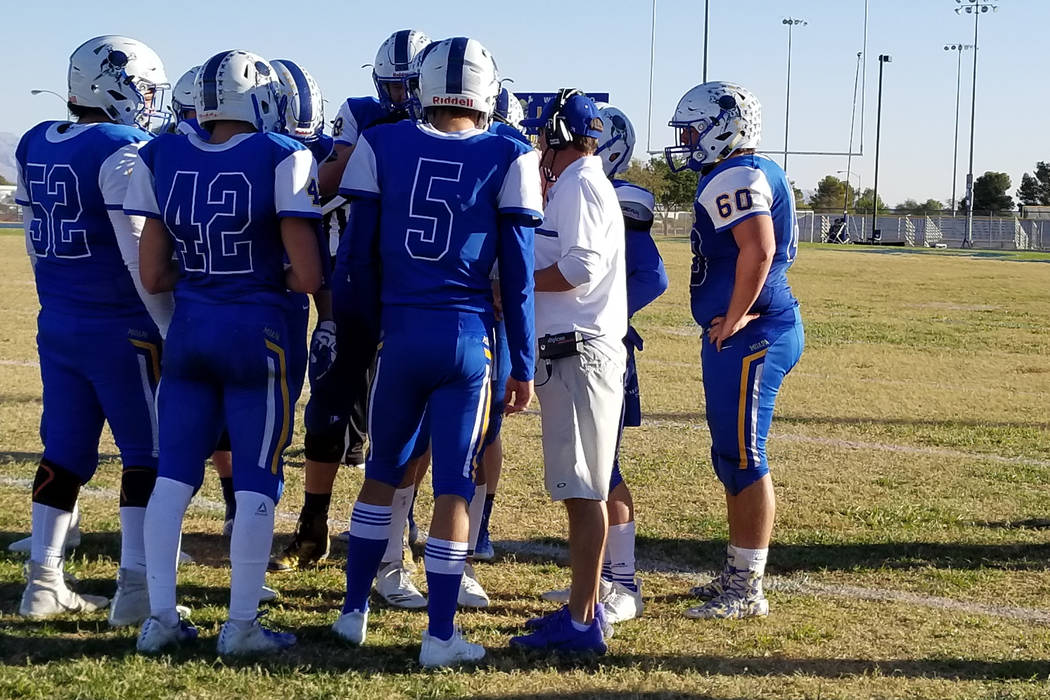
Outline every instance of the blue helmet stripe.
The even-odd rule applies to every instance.
[[[408,70],[410,61],[409,56],[409,42],[411,30],[400,30],[395,34],[394,43],[394,69],[399,72]]]
[[[465,59],[465,55],[468,39],[464,37],[452,38],[449,49],[446,73],[446,94],[461,94],[463,90],[463,72]]]
[[[201,78],[203,89],[203,108],[206,110],[214,110],[218,109],[218,99],[217,76],[220,67],[229,52],[224,52],[211,57],[201,70]]]
[[[303,71],[297,64],[291,61],[283,61],[284,65],[289,71],[295,84],[296,90],[299,96],[299,110],[298,121],[304,123],[310,123],[313,119],[313,113],[312,96],[309,84]]]

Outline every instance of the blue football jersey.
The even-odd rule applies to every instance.
[[[36,260],[35,275],[38,294],[42,308],[73,314],[95,316],[145,311],[120,252],[109,214],[110,210],[120,210],[139,148],[151,135],[134,127],[110,123],[80,125],[54,121],[39,124],[23,136],[16,149],[18,175],[15,199],[17,203],[31,208],[29,243]]]
[[[351,146],[356,145],[362,132],[366,129],[386,119],[389,115],[376,97],[360,97],[358,98],[348,98],[341,106],[333,123],[332,135],[336,144]]]
[[[124,203],[125,212],[162,220],[172,236],[181,272],[175,291],[176,304],[182,299],[214,303],[233,302],[283,304],[286,297],[284,267],[285,253],[280,234],[279,218],[289,217],[320,218],[316,163],[308,150],[289,137],[271,133],[240,134],[221,144],[208,143],[194,136],[162,135],[143,148]]]
[[[712,319],[727,312],[734,287],[736,264],[739,251],[731,231],[732,227],[753,216],[768,216],[772,219],[776,249],[765,284],[750,312],[765,316],[777,314],[797,305],[787,280],[787,271],[797,254],[798,236],[793,190],[782,168],[769,158],[757,155],[742,155],[726,159],[700,180],[694,204],[695,223],[691,233],[693,260],[691,275],[691,303],[694,320],[706,328]]]
[[[537,153],[521,142],[478,129],[446,134],[426,124],[406,121],[371,128],[357,144],[340,185],[341,195],[378,199],[382,216],[378,247],[383,264],[381,298],[383,304],[483,313],[493,311],[490,274],[497,257],[498,219],[501,214],[519,215],[524,226],[535,226],[542,220]]]
[[[195,118],[189,118],[179,121],[174,128],[174,132],[189,135],[193,134],[198,136],[204,140],[208,140],[210,135],[198,122]]]
[[[493,121],[488,130],[496,134],[505,136],[519,141],[527,145],[531,148],[532,144],[526,135],[517,129],[510,125],[499,121]]]

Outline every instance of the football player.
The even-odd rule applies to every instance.
[[[175,84],[172,92],[171,109],[174,116],[174,131],[183,134],[195,134],[206,140],[208,136],[207,132],[197,122],[193,99],[194,81],[201,66],[194,66],[183,74]]]
[[[98,445],[104,421],[109,423],[123,461],[120,495],[121,549],[116,596],[108,619],[113,626],[138,624],[148,607],[143,519],[156,476],[157,450],[154,393],[159,374],[161,333],[170,314],[170,294],[154,298],[144,291],[137,274],[137,239],[143,223],[120,212],[129,176],[151,128],[162,128],[169,115],[161,109],[162,91],[169,88],[161,61],[149,47],[131,38],[108,35],[87,40],[69,57],[68,106],[75,121],[45,121],[27,132],[18,143],[16,201],[23,206],[27,249],[33,266],[40,307],[37,336],[43,389],[42,456],[33,486],[31,548],[27,582],[18,613],[34,618],[100,609],[110,602],[104,597],[79,595],[67,587],[63,577],[64,549],[80,487],[91,479],[98,465]]]
[[[148,654],[196,637],[196,629],[180,617],[175,605],[176,555],[184,513],[203,479],[205,458],[212,452],[224,424],[230,434],[237,510],[230,542],[231,577],[229,619],[221,628],[217,647],[221,655],[272,653],[295,644],[295,636],[263,628],[256,616],[272,538],[275,506],[283,486],[282,454],[291,433],[294,412],[289,377],[293,341],[288,327],[289,291],[312,294],[322,282],[321,261],[314,226],[320,214],[315,162],[309,151],[289,137],[273,133],[280,121],[279,88],[274,69],[260,57],[242,50],[213,55],[201,68],[195,84],[195,105],[200,124],[211,133],[207,142],[194,135],[163,135],[143,149],[124,203],[126,212],[147,217],[140,246],[141,281],[151,291],[174,289],[178,300],[167,345],[159,403],[160,455],[157,482],[147,508],[146,530],[150,615],[140,630],[137,649]]]
[[[272,571],[290,571],[315,564],[328,556],[330,545],[327,523],[332,491],[340,463],[345,457],[353,465],[364,465],[364,406],[368,388],[367,372],[374,358],[374,347],[362,346],[354,328],[338,328],[343,337],[343,343],[334,342],[343,351],[333,357],[333,364],[323,380],[314,385],[305,412],[305,490],[303,506],[292,542],[269,563]],[[371,125],[410,118],[408,81],[415,76],[417,54],[431,42],[424,33],[416,30],[401,30],[391,35],[380,47],[372,70],[378,97],[349,98],[343,103],[333,123],[334,155],[319,166],[322,196],[334,196],[348,159],[363,131]],[[402,607],[418,608],[426,606],[426,600],[412,582],[402,563],[401,535],[397,534],[395,547],[377,582],[377,589],[389,603]],[[405,487],[394,501],[399,505],[394,522],[403,532],[412,496],[414,483],[410,472]]]
[[[534,354],[532,228],[542,218],[536,153],[521,143],[486,131],[499,87],[493,59],[479,41],[455,37],[438,43],[426,56],[418,79],[426,123],[403,122],[375,127],[360,138],[339,190],[353,198],[350,229],[339,248],[339,266],[352,269],[348,278],[334,274],[337,319],[344,308],[363,316],[358,322],[377,340],[382,336],[369,403],[369,449],[366,478],[352,512],[348,548],[346,601],[333,629],[342,638],[360,645],[366,638],[369,590],[388,541],[392,501],[425,411],[429,406],[433,443],[434,514],[424,556],[429,593],[429,623],[419,656],[422,666],[445,666],[482,659],[484,648],[463,639],[453,622],[468,547],[469,527],[468,504],[476,492],[474,480],[490,407],[491,335],[494,314],[489,275],[498,258],[512,369],[507,388],[507,411],[523,410],[531,398]]]
[[[669,166],[676,171],[689,168],[701,173],[694,205],[695,220],[692,232],[691,310],[703,333],[701,355],[707,419],[711,434],[713,467],[725,490],[729,529],[728,557],[720,574],[712,581],[691,591],[707,602],[686,612],[692,618],[738,618],[768,615],[768,603],[763,592],[763,578],[776,505],[765,450],[776,397],[785,376],[799,360],[804,344],[803,324],[786,275],[797,253],[798,233],[792,188],[781,166],[755,152],[761,137],[761,107],[755,95],[738,85],[717,81],[698,85],[684,94],[669,125],[676,130],[678,145],[664,149]]]

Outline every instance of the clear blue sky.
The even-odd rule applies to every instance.
[[[330,118],[343,98],[373,93],[369,71],[360,66],[371,61],[380,42],[391,32],[411,25],[437,38],[467,34],[489,46],[516,91],[553,90],[565,85],[612,93],[612,99],[632,117],[645,150],[648,106],[650,1],[636,0],[461,3],[431,1],[294,3],[269,1],[204,3],[183,11],[176,3],[113,5],[65,1],[6,3],[0,14],[4,20],[8,80],[0,93],[0,131],[20,133],[42,119],[62,117],[65,110],[53,96],[29,96],[32,87],[64,92],[68,54],[83,40],[102,33],[122,33],[150,44],[163,58],[171,80],[218,51],[240,47],[270,58],[294,58],[314,74],[327,97]],[[795,31],[792,74],[791,149],[845,151],[848,144],[855,58],[862,45],[863,0],[712,0],[708,77],[736,81],[756,92],[764,107],[764,148],[783,147],[786,35],[781,19],[787,14],[806,18],[810,24]],[[950,199],[956,67],[955,55],[942,50],[945,42],[972,42],[973,18],[954,14],[955,0],[871,0],[864,155],[852,167],[870,187],[873,171],[878,53],[893,55],[885,74],[880,194],[892,205],[907,197]],[[1050,3],[1045,0],[999,0],[999,11],[981,16],[975,171],[1007,171],[1016,190],[1021,173],[1050,158],[1050,62],[1042,48],[1050,21]],[[658,0],[652,147],[662,147],[673,137],[666,124],[680,95],[701,79],[702,0]],[[822,175],[845,168],[845,158],[791,157],[789,175],[808,191]],[[971,56],[964,56],[959,195],[966,167]],[[315,19],[303,19],[310,5],[318,9]]]

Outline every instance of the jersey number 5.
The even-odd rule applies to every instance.
[[[32,204],[34,219],[30,225],[30,237],[37,257],[45,257],[51,254],[59,258],[82,258],[90,256],[86,228],[77,227],[82,210],[77,175],[68,164],[45,165],[41,164],[27,164],[25,175]]]
[[[442,187],[440,182],[459,183],[463,164],[456,162],[419,158],[409,206],[409,226],[406,233],[405,246],[412,259],[438,261],[448,252],[452,233],[453,211],[451,203],[459,200],[448,186]]]
[[[198,187],[198,172],[178,171],[174,177],[164,210],[164,221],[176,240],[177,248],[185,271],[202,272],[213,274],[239,274],[253,271],[251,240],[244,240],[244,233],[251,224],[251,184],[242,172],[218,173],[207,186]]]

